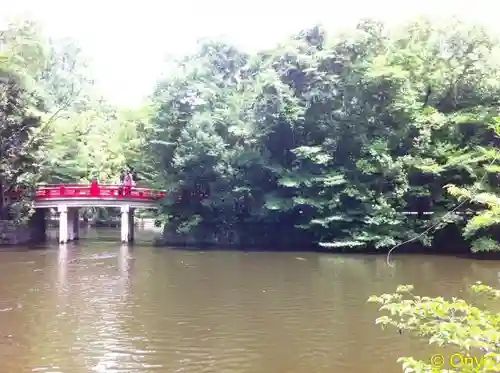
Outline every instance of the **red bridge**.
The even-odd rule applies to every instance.
[[[91,184],[71,184],[39,186],[36,191],[35,208],[41,213],[43,209],[56,208],[59,213],[59,240],[61,244],[78,238],[79,228],[79,208],[86,207],[111,207],[120,208],[122,216],[121,229],[121,238],[123,243],[133,241],[133,225],[134,210],[137,208],[154,209],[158,207],[157,201],[167,196],[166,192],[145,188],[116,185],[101,185],[95,182]]]
[[[36,191],[36,196],[35,200],[37,204],[46,204],[50,201],[71,200],[77,199],[82,200],[86,200],[95,204],[92,206],[97,206],[98,200],[111,200],[150,203],[154,202],[166,196],[166,192],[146,188],[130,187],[117,185],[96,184],[73,184],[49,185],[39,186]]]

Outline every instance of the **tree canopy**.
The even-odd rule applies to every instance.
[[[158,181],[171,193],[164,210],[168,218],[168,229],[198,237],[199,241],[267,245],[318,244],[326,248],[345,250],[364,250],[368,248],[389,248],[422,232],[418,239],[422,245],[431,245],[436,232],[450,225],[463,229],[471,215],[481,216],[483,207],[471,200],[463,204],[459,214],[443,216],[458,203],[444,186],[477,190],[494,195],[497,191],[495,158],[497,139],[495,134],[500,96],[498,42],[481,28],[458,22],[436,25],[422,18],[402,27],[390,29],[375,21],[363,21],[349,33],[331,35],[318,26],[304,31],[273,49],[252,56],[223,43],[209,42],[202,43],[197,53],[179,60],[177,72],[159,82],[153,97],[156,109],[152,119],[156,128],[152,140],[154,157],[158,164]],[[492,248],[484,243],[472,246],[477,250]],[[469,223],[465,238],[473,238]],[[415,218],[404,213],[419,212]],[[490,218],[483,228],[495,222]]]

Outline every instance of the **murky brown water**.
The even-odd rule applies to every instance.
[[[467,285],[479,279],[498,286],[498,262],[475,261],[445,257],[415,256],[395,256],[395,268],[386,267],[385,257],[312,254],[174,251],[137,245],[130,249],[111,241],[83,241],[60,250],[56,245],[34,251],[1,251],[0,257],[0,373],[44,372],[83,373],[93,372],[278,373],[382,373],[402,372],[397,356],[430,354],[427,346],[393,331],[382,331],[373,323],[378,314],[376,306],[365,303],[370,295],[393,291],[399,283],[414,283],[417,293],[429,295],[463,295]]]

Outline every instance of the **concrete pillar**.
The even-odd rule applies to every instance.
[[[130,239],[130,207],[129,205],[125,205],[121,207],[121,242],[124,243],[128,243]]]
[[[60,214],[59,219],[59,239],[60,243],[66,243],[70,241],[77,240],[79,239],[79,209],[73,207],[69,208],[65,205],[61,205],[57,208]]]
[[[68,210],[67,205],[62,204],[58,206],[59,218],[59,242],[60,244],[64,244],[68,242]]]

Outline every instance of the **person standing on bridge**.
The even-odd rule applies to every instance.
[[[90,192],[91,196],[96,197],[99,195],[99,187],[97,178],[93,178],[91,183],[90,190]]]
[[[125,195],[130,195],[131,193],[132,187],[135,186],[135,181],[134,181],[132,173],[129,171],[128,171],[125,176],[124,181],[124,185]]]

